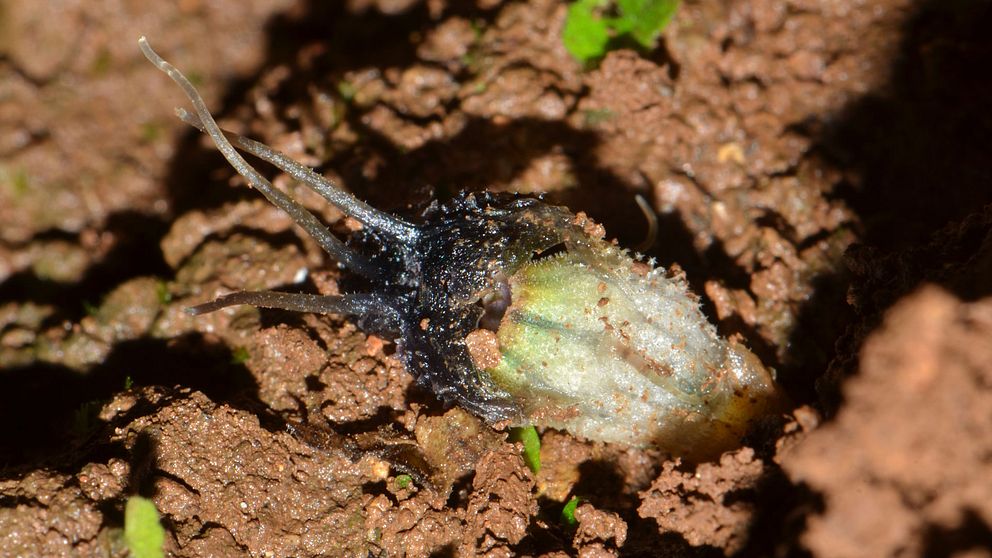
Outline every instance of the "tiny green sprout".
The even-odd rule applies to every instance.
[[[344,101],[349,102],[353,99],[357,93],[357,89],[351,82],[344,80],[337,83],[337,89],[338,93]]]
[[[30,179],[25,169],[18,169],[14,174],[12,180],[13,192],[17,197],[21,197],[27,194],[30,189]]]
[[[585,64],[601,58],[607,51],[629,45],[648,50],[655,48],[658,36],[671,19],[679,4],[679,0],[578,0],[569,6],[562,37],[564,45],[573,57]]]
[[[140,138],[143,143],[153,143],[161,138],[163,133],[163,129],[161,124],[154,122],[145,122],[140,125]]]
[[[577,526],[578,522],[575,517],[575,512],[580,502],[580,498],[576,496],[573,496],[564,506],[561,513],[561,523],[566,526],[573,528]]]
[[[99,419],[99,413],[106,401],[102,400],[90,400],[82,403],[74,410],[71,425],[71,433],[77,438],[85,438],[95,431],[98,425]]]
[[[124,528],[124,541],[132,558],[160,558],[164,556],[163,547],[165,540],[165,532],[159,520],[159,514],[154,503],[149,499],[139,496],[133,496],[128,499],[125,507]]]
[[[165,306],[169,304],[172,300],[172,295],[170,291],[167,283],[163,281],[158,281],[156,284],[156,294],[158,301],[161,306]]]
[[[530,470],[536,474],[540,471],[541,465],[540,453],[541,445],[539,436],[534,426],[512,428],[510,434],[510,441],[521,441],[524,447],[523,452],[524,460]]]
[[[603,108],[605,109],[591,109],[583,111],[583,119],[585,127],[594,127],[615,117],[613,111]]]
[[[411,485],[412,481],[412,477],[406,474],[402,474],[395,477],[395,482],[396,486],[400,489],[405,489]]]
[[[239,365],[247,362],[250,358],[250,354],[248,350],[244,347],[236,347],[232,353],[231,358],[231,364]]]
[[[131,376],[130,375],[126,375],[124,379],[124,390],[130,390],[133,386],[133,380]]]
[[[82,300],[82,306],[84,311],[87,316],[94,317],[98,315],[99,311],[99,307],[90,302],[86,300]]]

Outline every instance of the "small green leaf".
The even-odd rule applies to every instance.
[[[160,558],[164,557],[163,548],[165,537],[165,532],[159,520],[159,514],[153,502],[140,496],[132,496],[127,501],[125,510],[124,527],[124,540],[132,558]]]
[[[580,0],[569,6],[562,35],[563,44],[572,56],[584,63],[603,55],[610,37],[606,22],[594,12],[603,4],[602,0]]]
[[[131,376],[130,375],[126,375],[124,379],[124,390],[130,390],[133,386],[133,380]]]
[[[410,475],[402,474],[395,477],[395,483],[398,488],[403,489],[407,488],[412,482],[412,478]]]
[[[562,35],[563,44],[573,57],[584,63],[599,59],[609,50],[627,45],[649,50],[655,48],[657,38],[673,16],[679,4],[679,0],[578,0],[569,6]]]
[[[170,291],[167,283],[163,281],[157,281],[156,284],[156,294],[158,301],[161,306],[165,306],[169,304],[172,300],[172,295]]]
[[[573,496],[564,506],[561,513],[561,523],[569,527],[576,527],[578,523],[574,515],[580,500],[577,496]]]
[[[669,22],[673,16],[679,4],[679,0],[617,0],[619,8],[623,14],[624,18],[630,22],[629,32],[636,42],[646,49],[654,48],[657,37]]]
[[[509,440],[522,442],[524,447],[523,456],[525,462],[530,470],[535,474],[539,472],[541,467],[540,451],[541,445],[539,436],[534,426],[529,426],[511,429]]]

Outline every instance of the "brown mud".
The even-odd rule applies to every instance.
[[[0,556],[103,556],[119,554],[124,501],[135,492],[152,498],[162,514],[173,556],[991,556],[992,541],[992,157],[991,10],[988,3],[895,0],[816,2],[686,0],[654,52],[611,52],[596,68],[582,69],[559,42],[566,5],[559,1],[269,0],[133,5],[110,0],[53,4],[2,0],[0,9]],[[715,462],[692,465],[651,451],[585,442],[551,429],[542,433],[542,469],[533,474],[503,433],[419,390],[393,355],[394,346],[341,319],[241,307],[194,318],[182,309],[230,290],[280,288],[335,294],[349,281],[289,219],[244,186],[206,141],[171,115],[184,98],[136,49],[139,33],[194,80],[224,126],[263,141],[312,166],[377,207],[407,214],[463,189],[527,192],[588,214],[627,247],[641,243],[647,227],[633,196],[643,194],[659,214],[659,233],[648,255],[681,268],[724,335],[739,335],[777,374],[796,409]],[[345,236],[355,225],[315,195],[266,168],[265,172]],[[561,509],[574,496],[581,498],[573,526],[561,521]]]

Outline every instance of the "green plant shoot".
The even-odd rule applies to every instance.
[[[577,496],[573,496],[564,506],[561,513],[561,523],[569,527],[576,527],[578,523],[574,515],[580,500]]]
[[[607,51],[629,45],[648,50],[655,48],[658,36],[671,19],[679,5],[679,0],[578,0],[569,6],[562,37],[565,48],[580,62],[587,63],[602,57]]]
[[[540,453],[541,445],[539,436],[534,426],[528,426],[511,429],[510,440],[522,442],[524,447],[523,453],[523,457],[526,464],[531,471],[536,474],[540,471],[541,465]]]
[[[165,531],[161,525],[158,512],[153,502],[149,499],[138,496],[133,496],[128,499],[125,507],[124,530],[124,541],[133,558],[160,558],[164,557],[163,548],[165,537]]]

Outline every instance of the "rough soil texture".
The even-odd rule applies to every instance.
[[[992,438],[988,434],[992,392],[992,298],[965,304],[940,289],[929,287],[900,302],[886,316],[882,327],[863,346],[861,372],[844,385],[845,403],[834,421],[813,432],[805,441],[779,456],[789,477],[824,495],[824,513],[811,518],[801,540],[815,553],[839,556],[934,555],[957,545],[962,552],[983,542],[972,538],[981,525],[992,525],[992,461]]]
[[[0,556],[120,556],[124,503],[131,494],[151,496],[162,514],[173,556],[989,556],[992,545],[992,205],[991,10],[988,3],[895,0],[818,2],[686,0],[653,52],[614,51],[588,69],[571,59],[559,40],[567,5],[555,0],[450,2],[443,0],[186,2],[148,6],[103,0],[58,4],[0,1],[0,421]],[[171,116],[183,100],[175,86],[141,57],[134,40],[144,32],[158,51],[192,76],[223,125],[281,149],[380,208],[409,215],[462,189],[528,192],[588,214],[626,247],[640,244],[648,228],[633,196],[643,194],[659,215],[659,234],[646,254],[683,271],[723,335],[739,335],[778,376],[795,407],[713,463],[691,464],[655,451],[592,443],[552,430],[542,432],[542,470],[532,473],[507,435],[417,389],[387,340],[367,335],[344,319],[238,307],[194,318],[182,309],[230,291],[278,288],[333,294],[355,287],[287,217],[249,190],[202,138]],[[288,178],[263,170],[345,238],[357,225]],[[582,499],[571,526],[560,512],[573,495]]]

